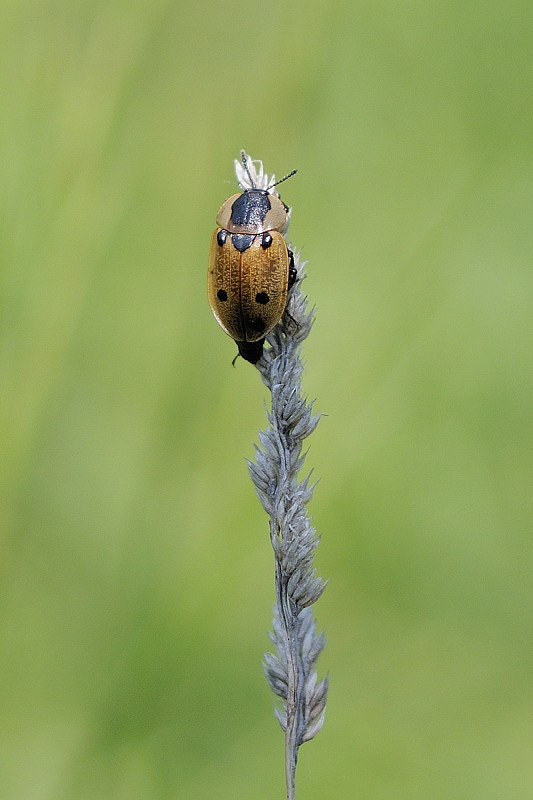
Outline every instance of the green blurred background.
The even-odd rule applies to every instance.
[[[234,188],[233,161],[242,146],[277,176],[299,169],[282,194],[293,207],[292,240],[308,260],[306,292],[319,312],[305,347],[305,389],[325,415],[311,442],[308,464],[321,479],[310,510],[322,539],[316,565],[331,581],[315,612],[330,641],[319,666],[332,677],[325,730],[299,753],[298,798],[525,800],[533,796],[532,406],[533,10],[530,2],[232,2],[150,0],[6,1],[1,3],[1,300],[0,797],[4,800],[270,800],[284,797],[282,738],[261,669],[273,598],[273,567],[265,517],[247,475],[244,457],[252,457],[267,398],[257,372],[241,360],[231,367],[236,348],[212,319],[204,291],[207,255],[217,209]]]

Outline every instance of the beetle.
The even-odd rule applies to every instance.
[[[293,254],[288,248],[282,231],[287,227],[289,207],[270,191],[277,185],[295,174],[297,169],[264,189],[258,189],[250,173],[245,152],[241,150],[241,160],[252,187],[232,196],[223,203],[216,217],[217,226],[211,238],[208,272],[208,299],[213,313],[220,326],[237,343],[239,354],[253,365],[261,358],[266,337],[281,319],[286,307],[288,290],[297,280]]]

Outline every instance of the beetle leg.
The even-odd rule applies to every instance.
[[[296,281],[297,277],[297,271],[295,267],[294,260],[294,256],[292,250],[288,249],[289,262],[288,285],[288,290],[292,287]]]

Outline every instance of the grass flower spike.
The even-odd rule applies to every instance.
[[[319,541],[306,510],[314,488],[309,475],[299,480],[304,461],[303,442],[315,429],[320,419],[302,393],[301,380],[303,366],[300,355],[301,345],[312,329],[313,315],[301,290],[305,265],[301,262],[299,253],[294,253],[297,280],[289,292],[286,310],[280,322],[267,337],[268,347],[256,365],[271,394],[271,410],[267,412],[268,428],[260,434],[254,462],[248,462],[249,472],[260,500],[270,520],[270,536],[275,558],[276,603],[274,607],[273,630],[270,637],[277,653],[265,653],[264,669],[270,687],[283,703],[275,712],[285,735],[285,768],[288,800],[295,799],[295,772],[299,745],[315,737],[323,725],[328,685],[327,677],[319,682],[314,668],[325,643],[324,635],[316,633],[316,626],[311,607],[323,593],[326,584],[316,573],[313,560]],[[275,178],[264,174],[262,162],[254,162],[246,155],[235,163],[236,176],[242,190],[249,188],[251,180],[261,190],[273,185]]]

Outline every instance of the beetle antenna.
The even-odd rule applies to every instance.
[[[251,175],[250,171],[248,167],[248,160],[246,154],[244,150],[241,150],[241,158],[243,165],[244,168],[249,178],[252,185],[252,188],[255,189],[256,187],[255,183]]]
[[[293,169],[292,171],[279,180],[268,186],[266,191],[268,191],[272,188],[278,185],[291,177],[295,174],[296,174],[298,170],[297,169]]]

